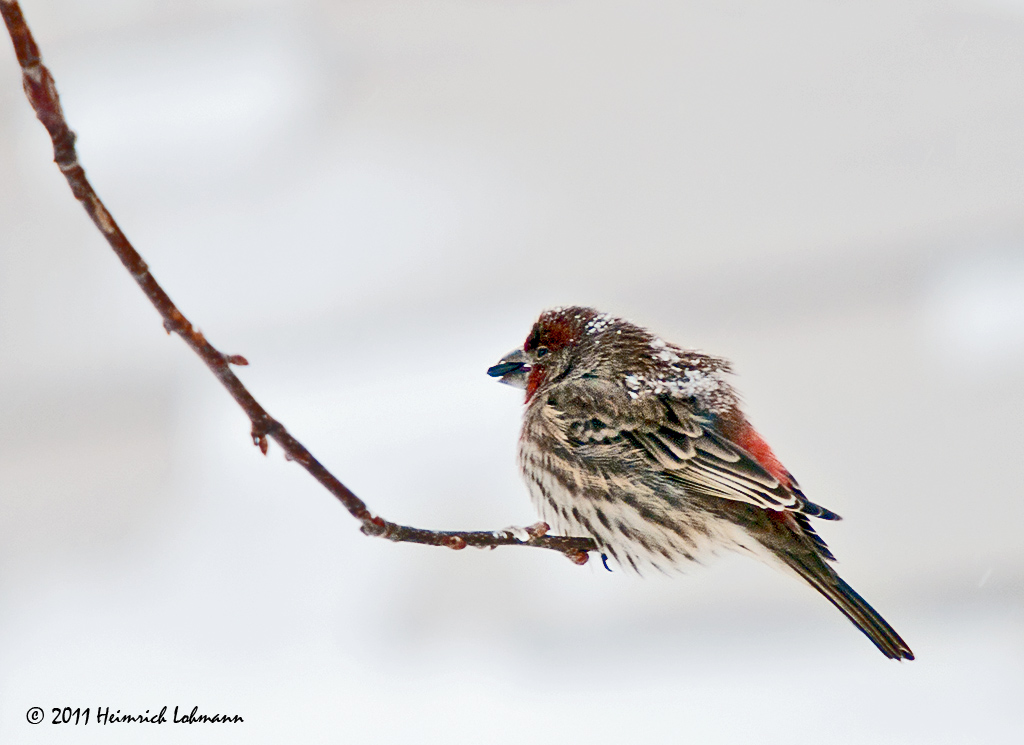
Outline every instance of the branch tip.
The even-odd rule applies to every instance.
[[[245,366],[249,363],[243,355],[224,355],[205,339],[204,335],[185,317],[153,276],[144,260],[118,226],[88,180],[75,151],[76,136],[65,120],[54,78],[41,61],[41,54],[16,0],[0,0],[0,11],[10,36],[21,71],[24,91],[37,117],[46,129],[53,145],[54,157],[74,196],[82,205],[123,265],[161,316],[166,334],[177,333],[209,368],[245,412],[252,424],[251,439],[263,455],[267,455],[271,438],[280,446],[288,460],[294,460],[340,501],[352,516],[361,523],[361,531],[368,536],[383,537],[396,542],[409,542],[460,550],[468,546],[493,548],[506,545],[528,546],[558,551],[577,564],[587,563],[589,550],[597,550],[593,539],[580,537],[548,536],[549,526],[541,522],[527,528],[513,528],[490,532],[459,532],[426,530],[392,523],[370,513],[365,503],[343,484],[276,420],[271,417],[230,369],[230,365]]]

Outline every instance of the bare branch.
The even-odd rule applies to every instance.
[[[72,192],[133,278],[162,317],[166,331],[179,335],[205,363],[250,419],[252,440],[266,455],[269,436],[283,449],[287,458],[298,463],[343,504],[350,514],[360,522],[363,534],[392,540],[461,549],[466,547],[529,546],[561,551],[577,564],[587,563],[588,553],[597,547],[590,538],[546,536],[548,526],[542,523],[523,529],[508,529],[491,532],[432,531],[393,523],[371,513],[366,504],[323,466],[313,455],[261,406],[229,367],[249,364],[242,355],[226,355],[217,350],[181,312],[149,271],[147,264],[128,240],[91,186],[77,160],[75,137],[64,117],[53,77],[42,63],[39,50],[17,2],[12,0],[0,0],[0,8],[22,70],[24,90],[37,116],[46,128],[53,143],[55,161],[67,180]]]

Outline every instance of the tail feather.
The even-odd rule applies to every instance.
[[[835,606],[890,659],[900,659],[914,660],[914,655],[910,648],[888,622],[876,611],[847,583],[822,561],[813,559],[806,555],[801,556],[794,553],[786,552],[779,557]]]

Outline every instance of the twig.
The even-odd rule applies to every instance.
[[[393,523],[371,513],[365,503],[335,477],[296,439],[259,404],[229,367],[249,364],[242,355],[226,355],[217,350],[181,312],[151,274],[145,261],[133,247],[94,191],[77,159],[75,137],[64,117],[53,77],[41,61],[40,53],[16,0],[0,0],[0,8],[22,70],[24,90],[37,116],[49,133],[54,149],[54,159],[67,181],[75,198],[79,201],[125,267],[162,317],[167,334],[177,333],[204,362],[248,416],[252,424],[251,437],[263,454],[267,453],[269,436],[283,449],[287,458],[298,463],[343,504],[350,514],[360,522],[363,534],[392,540],[461,549],[466,547],[529,546],[560,551],[578,564],[586,563],[589,551],[597,549],[592,539],[546,535],[548,526],[542,523],[523,529],[508,529],[491,532],[432,531]]]

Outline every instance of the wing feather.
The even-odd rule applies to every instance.
[[[579,447],[576,457],[597,459],[604,463],[622,461],[623,448],[657,467],[667,482],[677,484],[692,494],[743,502],[767,509],[789,511],[827,519],[838,519],[833,513],[808,501],[795,483],[783,484],[750,454],[719,431],[714,417],[696,412],[692,403],[667,396],[650,397],[638,402],[625,401],[605,391],[600,396],[590,389],[576,396],[567,386],[553,403],[560,411],[559,418],[570,443]]]

